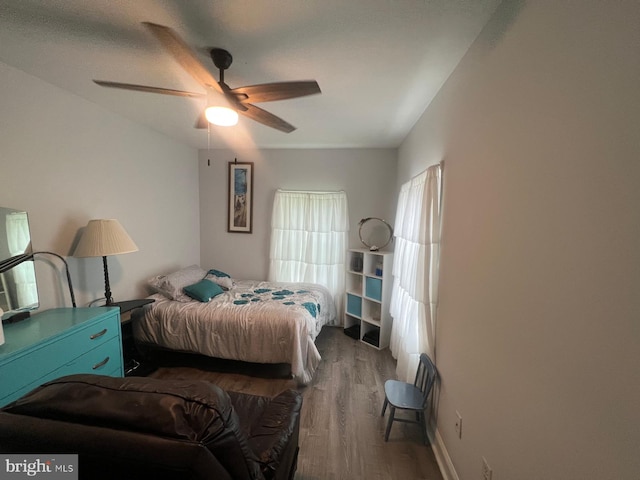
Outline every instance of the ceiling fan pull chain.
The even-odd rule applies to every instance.
[[[210,166],[210,143],[211,129],[211,125],[208,121],[207,126],[207,132],[208,150],[208,166]]]

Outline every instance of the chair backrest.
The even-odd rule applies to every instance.
[[[423,405],[426,405],[428,397],[437,376],[437,371],[435,366],[430,359],[427,354],[421,353],[414,384],[423,394]]]

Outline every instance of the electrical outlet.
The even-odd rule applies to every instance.
[[[459,438],[461,439],[462,437],[462,418],[459,412],[456,411],[456,417],[455,430],[457,433]]]
[[[492,480],[492,470],[489,465],[487,461],[483,456],[482,459],[483,463],[482,468],[482,480]]]

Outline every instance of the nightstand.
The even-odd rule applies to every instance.
[[[115,302],[108,306],[120,307],[120,321],[123,351],[124,365],[124,372],[125,376],[140,375],[145,375],[146,369],[142,366],[140,353],[136,347],[132,327],[132,315],[136,310],[156,301],[152,299],[138,299],[126,301]]]

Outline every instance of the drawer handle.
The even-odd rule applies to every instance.
[[[106,328],[101,331],[90,336],[90,339],[93,340],[102,336],[107,333],[108,329]]]
[[[110,359],[110,358],[108,355],[104,360],[98,363],[91,368],[94,370],[95,370],[107,364]]]

